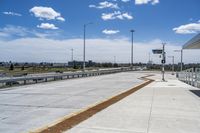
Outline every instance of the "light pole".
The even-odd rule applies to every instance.
[[[179,50],[174,50],[174,52],[180,52],[181,54],[181,62],[180,71],[184,70],[183,69],[183,49]]]
[[[116,56],[114,56],[114,64],[116,64]]]
[[[132,41],[131,42],[132,46],[131,44],[131,69],[133,69],[133,33],[136,31],[132,29],[131,31],[130,29]]]
[[[174,75],[174,56],[169,56],[167,57],[172,58],[172,75]]]
[[[92,24],[91,21],[90,23],[84,24],[83,33],[84,31],[83,35],[84,33],[83,40],[83,45],[84,43],[83,50],[83,71],[85,71],[85,51],[86,37],[86,27],[91,24]]]
[[[72,47],[71,52],[71,60],[73,63],[74,58],[73,60],[73,53],[74,49]]]

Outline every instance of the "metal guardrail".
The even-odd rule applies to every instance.
[[[107,74],[117,73],[120,72],[130,71],[133,69],[127,68],[116,68],[114,69],[110,69],[96,70],[83,72],[79,72],[63,73],[50,74],[42,75],[29,75],[18,77],[10,77],[0,78],[0,87],[10,86],[17,85],[23,85],[36,83],[52,81],[68,79],[84,77],[95,76]]]
[[[190,85],[200,88],[200,68],[191,68],[186,70],[185,70],[178,73],[178,76],[179,80],[180,80]]]

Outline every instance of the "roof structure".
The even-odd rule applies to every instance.
[[[183,48],[184,49],[200,49],[200,33],[198,34],[184,45]]]

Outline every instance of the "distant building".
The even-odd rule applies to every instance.
[[[55,67],[64,67],[68,65],[65,63],[52,63],[52,66]]]
[[[75,61],[69,61],[68,64],[69,67],[82,67],[83,65],[83,61],[77,61],[73,60]],[[96,65],[96,63],[91,60],[87,61],[89,62],[85,62],[86,67],[92,67]]]

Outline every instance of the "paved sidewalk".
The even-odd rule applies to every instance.
[[[200,89],[195,88],[188,85],[179,81],[173,76],[169,74],[166,77],[168,82],[160,82],[160,75],[157,74],[156,76],[150,77],[156,80],[156,81],[129,96],[124,99],[100,112],[66,132],[67,133],[199,133],[200,129],[200,98],[197,94],[199,94]]]

